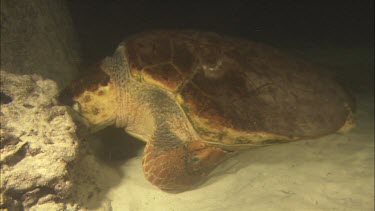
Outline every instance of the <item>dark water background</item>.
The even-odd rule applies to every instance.
[[[372,0],[328,0],[324,1],[310,0],[300,0],[236,1],[185,1],[105,0],[80,0],[78,1],[67,1],[80,40],[82,57],[84,65],[99,61],[104,57],[112,54],[117,45],[127,36],[139,32],[154,29],[197,29],[209,31],[213,31],[268,43],[278,47],[297,52],[315,62],[331,67],[345,86],[355,92],[357,96],[374,95],[374,5]],[[102,132],[103,138],[111,134],[122,138],[117,141],[112,139],[113,144],[105,144],[109,148],[101,151],[101,155],[104,159],[111,153],[111,159],[131,156],[139,145],[136,141],[127,142],[127,147],[119,147],[123,143],[123,132],[110,128]],[[122,152],[114,153],[120,149],[128,148],[128,152]]]

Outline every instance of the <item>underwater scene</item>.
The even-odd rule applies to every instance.
[[[0,210],[29,210],[122,211],[259,210],[279,211],[302,210],[374,210],[374,33],[373,2],[286,1],[249,2],[245,1],[217,2],[86,1],[42,0],[22,1],[2,0],[1,5],[1,85]]]

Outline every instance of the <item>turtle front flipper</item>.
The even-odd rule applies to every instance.
[[[143,159],[143,168],[145,176],[152,184],[163,190],[178,192],[188,189],[204,181],[209,173],[220,163],[230,157],[233,153],[216,147],[208,146],[201,141],[185,142],[173,147],[167,146],[161,146],[151,140],[146,146]]]

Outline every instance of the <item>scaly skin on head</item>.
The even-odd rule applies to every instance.
[[[115,89],[107,74],[102,71],[99,66],[94,66],[94,71],[88,75],[78,80],[73,81],[72,84],[61,92],[59,97],[59,101],[66,105],[71,106],[80,116],[84,118],[85,122],[89,124],[90,130],[94,132],[113,124],[116,115],[115,104]]]
[[[125,96],[126,102],[125,107],[129,112],[122,111],[127,121],[124,130],[148,143],[144,149],[143,166],[146,179],[156,186],[163,190],[176,192],[188,189],[204,181],[209,173],[220,163],[233,154],[217,147],[209,146],[202,142],[194,130],[185,114],[177,102],[176,97],[162,89],[155,86],[137,81],[130,77],[126,78],[125,87],[115,87],[119,84],[113,77],[117,74],[107,74],[108,70],[101,71],[108,66],[119,69],[122,65],[116,64],[126,58],[123,48],[118,48],[113,57],[105,60],[106,64],[101,66],[96,73],[75,82],[61,93],[60,101],[71,106],[94,128],[90,131],[96,131],[110,125],[115,124],[120,109],[125,108],[118,105],[118,92],[126,90]]]

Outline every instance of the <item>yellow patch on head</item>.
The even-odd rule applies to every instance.
[[[78,97],[73,99],[78,102],[80,107],[78,111],[89,123],[96,126],[107,125],[114,121],[117,107],[115,90],[112,83],[109,83],[105,86],[99,86],[98,90],[92,91],[86,90]]]

